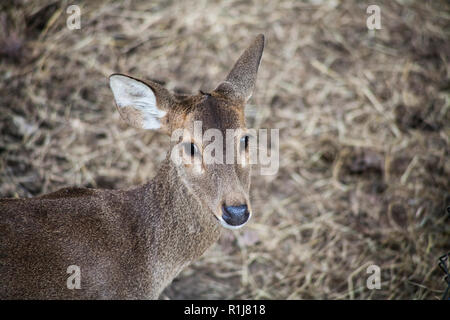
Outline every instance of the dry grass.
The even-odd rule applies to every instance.
[[[134,130],[119,120],[106,79],[111,72],[122,72],[163,82],[169,89],[194,92],[213,88],[226,74],[234,61],[253,36],[262,32],[268,38],[256,89],[248,109],[248,123],[253,128],[280,128],[280,170],[276,176],[254,176],[252,190],[254,217],[248,227],[236,232],[225,231],[218,244],[179,276],[161,298],[276,299],[435,299],[443,295],[444,281],[436,262],[440,255],[450,250],[450,218],[445,209],[450,203],[450,107],[449,57],[450,7],[447,1],[380,1],[382,30],[370,33],[366,27],[366,7],[374,1],[218,1],[144,1],[90,1],[82,4],[82,29],[73,31],[65,27],[67,2],[58,2],[38,12],[52,1],[15,1],[14,5],[3,4],[0,19],[0,197],[31,197],[71,185],[101,188],[125,188],[150,180],[166,152],[168,139],[156,133]],[[366,289],[366,267],[371,264],[381,266],[381,290]]]

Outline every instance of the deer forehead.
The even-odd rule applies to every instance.
[[[175,124],[174,128],[183,128],[192,132],[194,129],[195,122],[201,122],[202,134],[207,130],[212,129],[217,129],[221,131],[225,134],[226,129],[232,129],[245,128],[245,122],[244,107],[240,105],[232,103],[223,99],[219,99],[212,96],[209,96],[202,99],[196,103],[188,102],[189,105],[182,105],[180,108],[181,112],[176,112],[172,120]]]

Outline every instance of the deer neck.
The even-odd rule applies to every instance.
[[[206,249],[218,240],[221,227],[209,208],[201,203],[183,183],[169,157],[163,163],[154,179],[140,188],[140,197],[144,204],[142,213],[145,217],[145,230],[149,248],[154,248],[155,244],[164,244],[164,248],[158,248],[154,251],[162,262],[168,259],[170,264],[186,264],[202,255]]]

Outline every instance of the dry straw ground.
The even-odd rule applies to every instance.
[[[442,294],[445,282],[437,265],[437,258],[450,250],[450,218],[445,209],[450,203],[450,120],[449,43],[450,7],[447,1],[369,1],[380,5],[382,30],[370,33],[366,27],[366,1],[205,1],[74,1],[81,6],[81,30],[69,30],[66,26],[68,1],[2,1],[0,23],[0,197],[31,197],[69,186],[104,188],[125,188],[146,182],[151,178],[166,153],[168,138],[157,133],[140,131],[127,126],[119,119],[107,81],[109,73],[121,72],[162,82],[171,90],[189,92],[212,89],[226,74],[233,62],[256,34],[265,33],[267,40],[256,89],[247,111],[250,128],[280,128],[280,169],[276,176],[254,176],[252,190],[254,217],[249,226],[237,231],[225,231],[219,242],[198,261],[184,271],[163,294],[161,298],[278,299],[438,299]],[[381,290],[368,290],[366,269],[371,263],[381,267]]]

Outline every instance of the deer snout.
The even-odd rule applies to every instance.
[[[242,226],[249,220],[250,214],[249,209],[248,211],[248,207],[245,203],[245,205],[235,206],[227,206],[223,205],[222,208],[222,217],[223,221],[228,225],[225,227],[232,227],[237,228]]]

